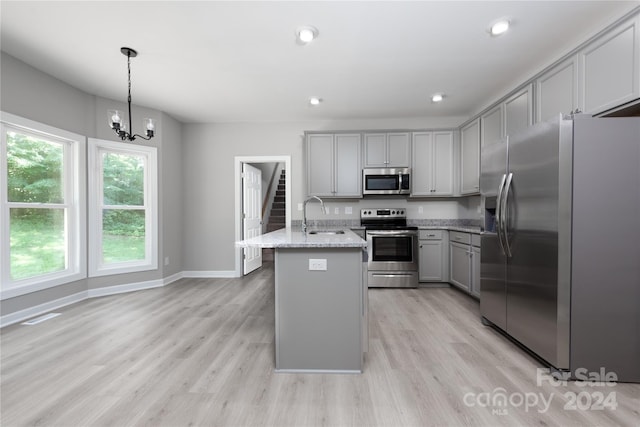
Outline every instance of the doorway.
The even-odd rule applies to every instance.
[[[250,165],[259,169],[265,169],[266,164],[282,164],[282,169],[286,171],[285,176],[285,227],[291,227],[291,156],[236,156],[235,161],[235,224],[236,229],[235,236],[236,241],[244,240],[250,237],[247,232],[247,227],[253,226],[252,236],[256,235],[255,224],[249,224],[245,221],[247,204],[244,197],[246,192],[243,189],[243,171],[246,165]],[[237,278],[247,274],[254,269],[261,265],[261,260],[256,259],[258,254],[247,254],[243,248],[236,248],[235,267],[235,274]],[[246,266],[245,255],[248,255],[251,260]],[[255,222],[255,217],[250,219]],[[248,215],[252,218],[256,215]],[[266,192],[266,188],[261,191]],[[263,200],[264,196],[259,198]]]

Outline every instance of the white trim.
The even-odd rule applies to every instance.
[[[9,276],[9,268],[10,260],[8,245],[0,245],[0,263],[2,272],[0,280],[6,288],[0,290],[0,300],[11,298],[87,278],[86,243],[86,204],[85,200],[86,190],[86,137],[81,135],[18,116],[0,111],[0,120],[3,130],[5,125],[26,133],[54,141],[63,144],[64,155],[63,160],[70,165],[63,168],[65,201],[60,207],[66,209],[67,215],[66,227],[73,227],[64,234],[69,239],[67,247],[68,267],[64,270],[13,281]],[[0,176],[0,204],[8,210],[6,180],[4,172]],[[9,236],[9,217],[3,211],[0,229],[3,236]],[[0,161],[0,165],[6,165],[6,154],[3,149]],[[29,204],[17,204],[13,205],[28,207]]]
[[[83,291],[81,292],[51,301],[32,307],[31,307],[6,315],[0,317],[0,327],[3,327],[26,320],[39,315],[44,314],[50,311],[58,309],[87,299],[87,291]]]
[[[237,271],[232,270],[222,270],[218,271],[183,271],[182,273],[184,278],[237,278],[242,276],[237,273]]]
[[[163,287],[164,286],[168,285],[183,278],[184,276],[183,272],[179,272],[170,276],[168,276],[162,279],[163,283]]]
[[[235,271],[230,270],[226,271],[183,271],[161,279],[91,289],[25,309],[2,316],[0,316],[0,328],[11,325],[66,306],[74,303],[83,301],[87,299],[162,287],[170,284],[183,278],[236,278]]]
[[[234,213],[235,221],[235,241],[243,240],[243,224],[242,195],[242,183],[241,176],[243,163],[285,163],[285,187],[286,191],[285,196],[285,223],[287,228],[291,228],[292,200],[292,196],[291,177],[292,173],[291,164],[291,155],[283,155],[279,156],[236,156],[234,159],[234,178],[235,200],[235,209]],[[235,270],[232,276],[193,276],[196,277],[242,277],[243,253],[243,248],[235,248]]]
[[[88,163],[89,167],[88,179],[89,197],[89,240],[90,244],[88,260],[89,268],[89,277],[94,277],[134,272],[158,270],[158,159],[156,147],[136,145],[97,139],[89,137]],[[145,259],[104,265],[101,260],[102,240],[102,166],[99,154],[102,150],[121,154],[125,153],[145,157],[144,206],[146,226]],[[130,207],[122,205],[123,210]]]
[[[162,279],[155,280],[117,285],[92,289],[89,289],[87,292],[89,298],[105,296],[131,292],[147,289],[150,289],[165,286]]]

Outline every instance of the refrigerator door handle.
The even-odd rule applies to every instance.
[[[502,229],[503,226],[502,215],[501,203],[507,175],[503,174],[498,190],[497,196],[496,209],[496,231],[498,239],[502,252],[506,255],[505,247],[503,242]]]
[[[505,253],[507,257],[512,257],[512,253],[511,248],[509,243],[508,228],[508,221],[509,221],[507,208],[509,195],[513,178],[513,173],[509,173],[508,177],[507,177],[503,195],[501,199],[502,205],[500,209],[501,213],[502,232],[504,244]]]

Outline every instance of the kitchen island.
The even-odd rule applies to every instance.
[[[290,228],[286,228],[235,243],[239,247],[275,248],[275,364],[277,372],[315,372],[362,373],[363,357],[367,344],[367,323],[366,242],[350,230],[342,230],[338,233],[325,230],[310,231],[306,234]]]

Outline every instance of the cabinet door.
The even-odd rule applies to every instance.
[[[361,138],[360,134],[337,134],[335,137],[335,196],[348,197],[362,197],[361,178]]]
[[[577,108],[578,104],[578,84],[577,57],[575,56],[570,59],[560,64],[552,69],[536,80],[536,122],[540,122],[545,121],[559,114],[569,114]]]
[[[471,246],[452,242],[450,244],[450,281],[451,283],[460,287],[469,292],[470,272],[471,263],[470,254],[470,247]]]
[[[426,282],[441,282],[443,279],[443,274],[442,267],[443,263],[442,256],[442,240],[419,240],[419,280]]]
[[[633,100],[640,97],[640,30],[639,26],[640,16],[637,16],[622,24],[592,43],[579,53],[580,70],[581,108],[584,112],[591,114],[599,113]]]
[[[365,134],[364,137],[365,163],[365,167],[381,167],[379,168],[387,167],[387,153],[386,134],[382,133],[378,134]]]
[[[479,192],[480,155],[480,120],[476,119],[461,130],[461,145],[460,168],[460,194],[471,194]]]
[[[410,167],[410,133],[406,132],[401,133],[391,133],[387,134],[387,155],[388,153],[387,162],[387,167]]]
[[[527,85],[529,86],[515,94],[505,101],[504,105],[505,135],[514,135],[520,133],[528,127],[532,125],[532,106],[531,85]]]
[[[481,146],[485,146],[500,142],[504,136],[503,130],[502,103],[488,112],[481,117]]]
[[[411,195],[415,196],[427,196],[432,194],[433,171],[431,166],[433,162],[433,134],[430,132],[415,132],[412,136],[412,144],[413,148],[412,159],[412,181],[411,185],[412,189]]]
[[[432,165],[433,171],[433,182],[432,187],[434,196],[449,196],[453,195],[453,132],[433,132],[433,161]]]
[[[333,180],[334,174],[333,170],[334,148],[334,138],[333,134],[312,134],[307,136],[307,193],[310,197],[311,195],[322,196],[333,196],[334,184]]]
[[[472,271],[470,289],[472,294],[480,298],[480,275],[481,255],[480,248],[475,246],[471,248],[472,256],[472,260],[471,267]]]

